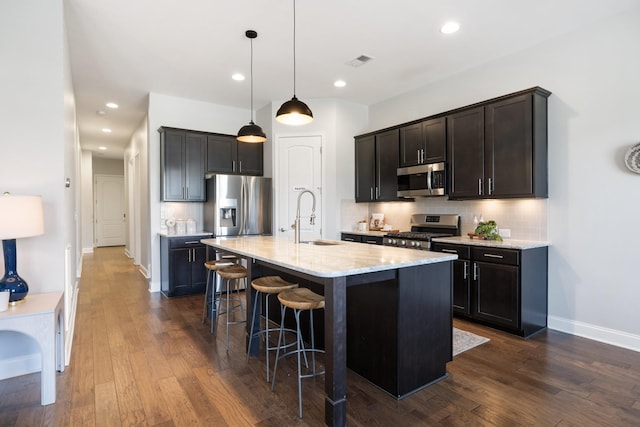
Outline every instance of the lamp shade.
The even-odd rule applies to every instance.
[[[276,117],[276,121],[289,125],[301,125],[309,123],[313,121],[313,116],[312,112],[308,106],[294,95],[292,99],[283,103],[277,112]]]
[[[44,233],[44,226],[42,200],[40,196],[32,196],[0,195],[0,239],[15,239],[40,235]]]
[[[252,120],[248,125],[243,126],[238,132],[237,136],[237,140],[241,142],[252,143],[262,143],[266,141],[266,135],[260,126],[256,125]]]

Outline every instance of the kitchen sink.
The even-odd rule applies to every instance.
[[[325,246],[338,245],[341,243],[337,241],[319,240],[312,240],[310,241],[301,241],[300,243],[312,245]]]

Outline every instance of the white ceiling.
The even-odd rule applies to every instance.
[[[246,109],[250,107],[250,81],[236,82],[230,76],[237,71],[249,76],[251,42],[244,36],[247,29],[257,30],[258,38],[254,40],[254,108],[258,109],[273,101],[281,102],[293,96],[293,0],[64,0],[80,139],[83,147],[107,157],[120,157],[133,132],[146,114],[147,93],[152,92],[199,100]],[[412,90],[450,75],[512,53],[637,6],[640,0],[321,0],[296,0],[296,93],[299,99],[334,98],[369,105]],[[455,35],[442,35],[438,29],[448,20],[458,21],[462,28]],[[363,54],[375,59],[356,69],[346,63]],[[340,89],[333,87],[333,81],[344,78],[348,85]],[[109,101],[118,102],[120,109],[110,111],[104,104]],[[110,148],[105,154],[96,150],[101,144]],[[100,132],[103,127],[112,128],[111,135]]]

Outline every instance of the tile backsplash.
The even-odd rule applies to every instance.
[[[474,231],[473,218],[482,216],[484,220],[495,220],[499,228],[511,229],[511,239],[519,239],[541,241],[547,241],[547,199],[476,200],[470,201],[451,201],[445,198],[425,198],[410,202],[357,204],[352,201],[342,201],[341,224],[343,230],[355,230],[355,224],[365,210],[369,217],[374,213],[383,213],[385,217],[385,223],[403,231],[409,230],[410,216],[415,213],[456,214],[461,215],[461,235]]]
[[[166,220],[171,218],[176,219],[194,219],[196,222],[196,229],[198,232],[203,231],[203,204],[190,202],[189,203],[175,202],[163,202],[161,205],[160,232],[167,232]]]

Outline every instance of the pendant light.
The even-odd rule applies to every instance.
[[[296,97],[296,51],[295,47],[296,23],[295,0],[293,0],[293,62],[294,66],[293,73],[293,91],[294,93],[292,99],[282,104],[276,115],[276,120],[284,124],[291,125],[301,125],[309,123],[313,120],[313,115],[309,107],[303,102]]]
[[[266,141],[266,135],[260,126],[256,125],[253,120],[253,39],[257,38],[257,32],[253,30],[247,30],[245,33],[246,37],[251,40],[251,119],[249,124],[244,126],[238,131],[237,140],[241,142],[254,143],[262,143]]]

